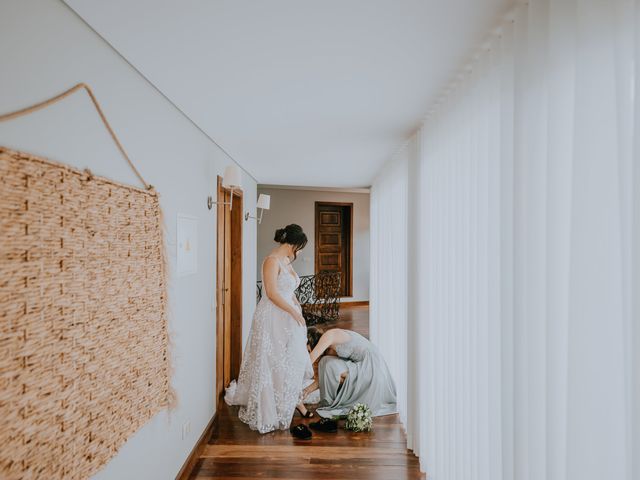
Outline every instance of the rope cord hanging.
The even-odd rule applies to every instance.
[[[0,115],[0,122],[11,120],[40,110],[60,101],[77,91],[83,89],[87,92],[103,123],[121,153],[139,179],[147,190],[153,190],[153,186],[147,183],[144,179],[127,154],[125,150],[109,123],[100,106],[100,105],[90,87],[84,83],[79,83],[58,95],[41,102],[19,110],[5,114]]]

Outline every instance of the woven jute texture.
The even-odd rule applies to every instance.
[[[169,340],[166,315],[166,281],[161,213],[156,193],[123,185],[57,163],[0,147],[0,479],[85,479],[99,470],[131,435],[160,410],[171,403]]]

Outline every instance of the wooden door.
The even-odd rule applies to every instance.
[[[340,297],[347,297],[352,296],[352,235],[353,203],[316,202],[315,207],[315,272],[332,271],[337,271],[341,273]]]
[[[242,351],[242,249],[243,201],[242,192],[234,191],[233,208],[228,205],[231,199],[231,192],[222,186],[220,177],[218,177],[217,212],[217,220],[216,319],[216,396],[219,407],[223,400],[224,390],[229,384],[231,380],[236,379],[239,373]]]

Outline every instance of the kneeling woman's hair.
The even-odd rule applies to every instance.
[[[318,343],[320,339],[324,333],[323,329],[314,326],[310,326],[307,331],[307,337],[309,346],[313,350]]]

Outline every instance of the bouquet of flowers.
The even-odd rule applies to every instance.
[[[372,428],[373,422],[370,408],[366,404],[358,403],[352,407],[347,416],[345,427],[347,430],[351,430],[357,432],[370,431]]]

